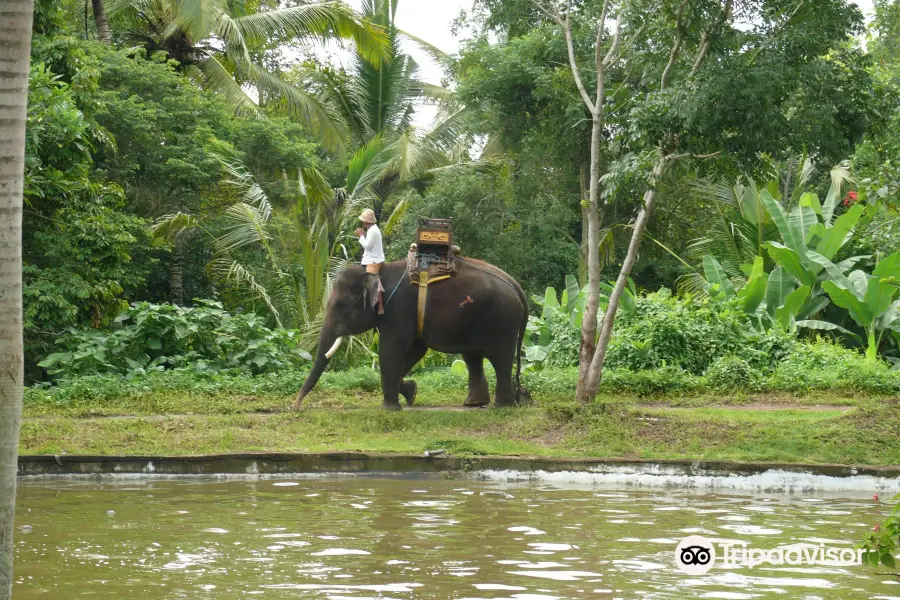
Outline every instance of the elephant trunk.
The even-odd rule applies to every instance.
[[[331,333],[329,328],[325,328],[321,333],[315,362],[298,395],[295,404],[295,409],[299,409],[303,400],[315,386],[326,367],[329,360],[339,349],[343,341],[343,336],[335,336]]]

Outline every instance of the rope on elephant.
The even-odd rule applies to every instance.
[[[396,285],[387,299],[384,303],[384,307],[388,307],[387,306],[395,293],[400,286],[404,279],[405,278],[403,274],[402,273]]]

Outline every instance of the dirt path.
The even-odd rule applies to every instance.
[[[707,409],[743,411],[807,411],[811,412],[832,411],[848,412],[857,407],[845,405],[799,405],[768,403],[753,403],[736,405],[719,404],[700,406],[674,406],[663,404],[631,405],[620,406],[637,412],[645,410],[661,410],[683,412]],[[67,418],[75,420],[117,420],[138,419],[154,421],[160,421],[173,418],[232,416],[242,415],[257,417],[293,413],[290,409],[232,413],[178,413],[156,414],[72,415],[41,415],[25,417],[25,421],[37,421],[61,418]],[[475,408],[467,408],[460,406],[415,406],[411,408],[404,406],[403,410],[415,412],[460,412],[478,410],[489,410],[489,407]],[[368,410],[370,409],[350,408],[352,409],[334,409],[341,411]]]
[[[857,407],[850,405],[799,405],[768,403],[751,403],[749,404],[736,404],[734,405],[722,404],[686,407],[665,405],[634,405],[633,408],[638,409],[648,409],[657,410],[661,409],[672,410],[690,410],[707,409],[726,410],[749,411],[776,411],[783,410],[806,411],[838,411],[847,412],[852,410]]]

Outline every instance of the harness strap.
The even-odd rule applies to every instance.
[[[425,313],[425,308],[427,299],[428,273],[427,269],[419,271],[417,313],[417,338],[421,338],[423,333]]]

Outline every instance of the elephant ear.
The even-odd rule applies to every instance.
[[[377,301],[380,279],[378,275],[370,273],[365,273],[364,297],[363,302],[365,307],[374,308]]]

